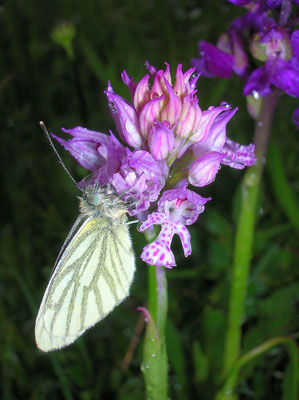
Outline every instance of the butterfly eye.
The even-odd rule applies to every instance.
[[[93,206],[97,206],[101,203],[102,197],[99,193],[93,193],[89,195],[86,200],[87,200],[88,204],[92,205]]]

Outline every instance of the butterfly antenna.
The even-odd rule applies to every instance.
[[[76,186],[81,192],[85,192],[78,186],[78,184],[69,171],[62,160],[62,159],[55,146],[47,129],[43,121],[40,121],[39,123],[49,142],[61,165],[64,169],[70,178]]]

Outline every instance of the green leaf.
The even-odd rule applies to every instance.
[[[209,370],[209,363],[208,359],[203,352],[200,346],[199,341],[195,341],[193,344],[193,349],[192,347],[193,353],[194,375],[194,379],[195,383],[200,383],[206,380]]]
[[[205,226],[209,233],[216,235],[223,236],[227,237],[227,236],[231,237],[232,233],[232,228],[228,221],[216,210],[211,209],[205,212],[204,221]]]

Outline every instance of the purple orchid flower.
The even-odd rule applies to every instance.
[[[189,256],[192,252],[190,240],[190,234],[185,225],[190,225],[196,221],[200,213],[204,212],[204,204],[212,198],[204,198],[184,186],[179,189],[166,190],[162,195],[158,202],[158,212],[151,213],[139,229],[141,232],[150,228],[154,225],[161,225],[161,230],[157,238],[151,243],[144,248],[141,257],[147,263],[170,268],[176,265],[174,256],[170,248],[170,245],[174,234],[178,234],[181,240],[185,257]]]
[[[200,57],[192,59],[192,64],[203,76],[212,77],[231,78],[234,73],[242,77],[245,82],[243,94],[247,96],[261,97],[268,96],[275,87],[292,97],[299,97],[299,30],[292,30],[296,22],[296,18],[292,18],[292,12],[295,4],[299,5],[299,0],[243,0],[228,0],[233,4],[247,8],[248,12],[243,16],[236,19],[232,22],[228,32],[221,35],[215,46],[204,41],[199,41],[199,51]],[[275,8],[275,13],[279,12],[279,18],[278,23],[271,17]],[[296,121],[297,109],[292,118]],[[256,63],[256,68],[251,67]]]
[[[158,70],[146,62],[148,73],[137,84],[124,70],[121,76],[130,93],[132,100],[131,104],[114,92],[110,82],[105,93],[120,141],[110,131],[109,135],[79,127],[63,131],[73,136],[68,141],[53,135],[73,156],[85,168],[93,173],[88,180],[83,180],[82,185],[97,183],[101,186],[110,185],[128,205],[128,213],[141,221],[140,232],[151,230],[154,225],[160,225],[160,232],[155,240],[143,248],[141,259],[150,264],[170,268],[176,265],[175,258],[171,248],[172,239],[175,234],[179,235],[185,256],[189,256],[192,252],[189,232],[187,226],[195,223],[209,198],[204,198],[187,186],[188,184],[198,187],[206,186],[213,181],[221,163],[239,169],[255,162],[253,145],[243,146],[233,142],[226,137],[226,126],[237,110],[225,103],[202,111],[198,104],[196,92],[196,83],[198,76],[192,68],[183,73],[181,64],[177,66],[175,82],[172,83],[169,65],[163,70]],[[150,76],[153,82],[150,86]]]

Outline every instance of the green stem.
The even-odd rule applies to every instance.
[[[260,118],[256,121],[255,130],[255,153],[258,160],[255,165],[249,168],[245,174],[242,185],[240,213],[237,225],[235,241],[231,291],[230,294],[228,318],[228,326],[225,344],[222,376],[226,377],[240,355],[242,321],[244,313],[244,304],[250,263],[252,256],[252,247],[257,209],[258,197],[267,148],[272,122],[274,111],[277,102],[278,92],[274,91],[268,97],[263,98],[263,106],[260,114]]]
[[[217,395],[216,400],[234,400],[237,398],[234,392],[240,370],[242,366],[269,350],[271,348],[281,344],[285,344],[288,352],[291,364],[291,377],[289,382],[290,386],[289,391],[289,400],[296,400],[297,396],[298,384],[298,351],[297,346],[295,341],[290,338],[286,337],[275,337],[265,342],[244,355],[236,362],[222,388]]]
[[[168,365],[166,345],[165,332],[167,316],[168,301],[167,294],[167,283],[165,271],[162,267],[149,266],[148,275],[149,280],[148,299],[148,308],[149,314],[147,317],[147,325],[144,344],[143,361],[141,368],[143,373],[146,389],[146,400],[166,400],[167,396],[167,379]]]
[[[269,149],[269,153],[267,163],[267,170],[270,177],[275,197],[282,210],[293,225],[293,226],[299,233],[299,205],[298,200],[295,195],[287,179],[284,164],[280,150],[278,145],[274,143],[270,143]]]

